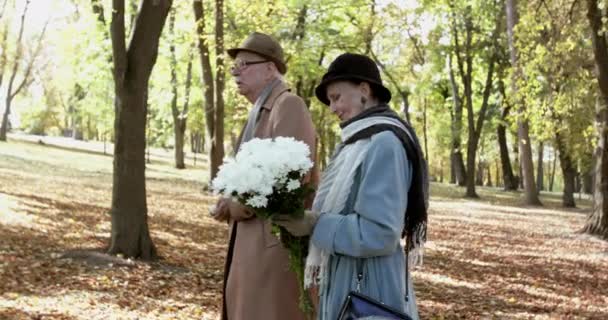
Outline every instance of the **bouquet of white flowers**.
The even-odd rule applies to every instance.
[[[313,166],[308,145],[289,137],[278,137],[274,139],[253,139],[243,144],[234,158],[226,158],[216,177],[212,182],[212,188],[216,194],[220,194],[225,197],[231,197],[250,208],[258,217],[267,219],[277,214],[287,214],[301,217],[304,213],[304,199],[314,191],[308,185],[300,183],[302,179]],[[273,233],[280,238],[282,243],[289,253],[290,268],[296,273],[300,287],[300,306],[304,312],[312,314],[312,306],[303,286],[304,267],[308,246],[308,238],[295,237],[279,226],[273,225]]]

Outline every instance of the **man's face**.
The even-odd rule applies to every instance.
[[[245,51],[240,51],[236,56],[231,71],[240,94],[246,96],[253,94],[258,94],[260,90],[265,84],[269,77],[271,69],[269,65],[272,62],[257,54]]]

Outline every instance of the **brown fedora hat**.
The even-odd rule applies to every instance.
[[[254,53],[264,57],[275,63],[279,72],[285,74],[287,67],[284,61],[284,56],[283,49],[277,41],[269,35],[257,32],[252,32],[245,40],[240,47],[229,49],[227,51],[230,57],[235,58],[239,51],[246,51]]]

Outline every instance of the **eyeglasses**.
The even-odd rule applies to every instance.
[[[234,62],[235,63],[231,66],[231,70],[232,72],[241,71],[247,67],[251,65],[259,64],[269,62],[268,60],[252,61],[248,61],[238,60]]]

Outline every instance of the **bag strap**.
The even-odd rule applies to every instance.
[[[404,250],[405,252],[405,301],[409,303],[409,254],[406,246]],[[357,279],[356,292],[361,293],[361,284],[363,276],[362,265],[363,261],[359,258],[356,259]]]

